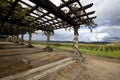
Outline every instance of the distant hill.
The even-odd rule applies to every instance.
[[[110,44],[112,42],[89,42],[79,41],[79,43],[92,44]],[[50,41],[52,42],[65,43],[73,43],[73,41]],[[45,41],[37,41],[33,40],[33,42],[47,42]]]
[[[112,45],[116,46],[120,46],[120,41],[119,41],[112,43]]]

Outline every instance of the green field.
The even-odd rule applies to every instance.
[[[87,54],[97,56],[101,56],[113,58],[117,58],[120,59],[120,46],[116,46],[111,44],[86,44],[80,43],[79,46],[80,51],[84,54]],[[52,47],[56,49],[68,50],[69,51],[73,50],[72,45],[72,43],[60,43],[53,42],[51,43],[51,47]],[[44,46],[47,44],[44,42],[35,42],[32,44],[40,44]]]

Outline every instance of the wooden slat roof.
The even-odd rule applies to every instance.
[[[90,22],[94,19],[96,18],[96,16],[90,17],[88,16],[94,14],[95,12],[96,11],[86,12],[86,8],[87,9],[93,6],[93,3],[86,5],[82,6],[82,5],[79,0],[69,0],[67,1],[61,0],[62,4],[58,6],[55,5],[52,1],[48,0],[28,0],[32,3],[36,5],[34,6],[28,3],[23,0],[15,0],[13,4],[12,4],[10,9],[7,15],[5,16],[4,16],[0,14],[0,22],[3,23],[1,22],[6,22],[11,24],[20,25],[21,27],[24,26],[33,27],[31,26],[36,25],[36,30],[40,30],[51,31],[58,29],[64,28],[71,27],[79,26]],[[25,18],[29,17],[29,16],[33,18],[33,20],[29,21],[24,21],[22,16],[22,18],[18,20],[12,19],[11,15],[14,15],[13,12],[18,4],[23,4],[30,8],[26,14]],[[64,8],[66,8],[67,12],[64,11]],[[25,8],[27,7],[23,7],[23,10],[27,9]],[[74,7],[76,6],[72,6],[76,4],[78,6]]]

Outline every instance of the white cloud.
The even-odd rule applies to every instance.
[[[92,42],[97,41],[108,41],[106,42],[116,41],[120,40],[120,35],[119,37],[120,31],[120,26],[103,26],[93,29],[93,33],[90,32],[89,29],[82,29],[84,28],[79,29],[79,41],[91,42],[94,41]],[[60,29],[55,31],[55,35],[51,36],[51,40],[54,41],[73,41],[74,33],[74,31],[73,30],[69,31],[65,31],[65,29]],[[32,34],[33,36],[32,35],[32,40],[43,41],[43,40],[46,41],[46,37],[42,31],[35,31],[39,34]],[[28,34],[26,34],[25,37],[25,39],[28,39]]]
[[[114,26],[102,26],[98,28],[94,29],[94,33],[92,34],[95,34],[91,37],[91,41],[108,41],[108,42],[120,40],[120,35],[119,37],[120,31],[120,26],[112,25]]]
[[[90,37],[90,41],[99,41],[99,42],[104,40],[105,37],[110,35],[107,33],[100,33],[98,34],[94,34],[94,35]]]

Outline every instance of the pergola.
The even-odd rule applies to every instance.
[[[31,34],[33,31],[34,30],[42,30],[47,32],[48,37],[48,45],[49,43],[50,33],[54,31],[54,30],[71,27],[74,29],[74,48],[76,53],[78,53],[78,56],[82,57],[81,53],[78,48],[78,30],[80,27],[80,25],[88,25],[90,29],[96,25],[93,20],[94,18],[95,20],[96,16],[90,17],[88,16],[95,13],[95,11],[87,12],[86,13],[86,9],[87,9],[93,6],[93,3],[86,5],[83,6],[80,1],[81,0],[60,0],[61,2],[61,4],[59,6],[53,3],[52,0],[26,0],[28,1],[22,0],[16,0],[10,1],[12,0],[7,0],[7,3],[11,5],[9,6],[8,7],[8,11],[5,15],[0,13],[0,29],[8,27],[3,25],[6,23],[7,23],[11,25],[11,30],[9,31],[12,31],[13,27],[13,25],[16,31],[11,34],[10,33],[8,34],[5,32],[0,32],[0,34],[14,35],[19,34],[26,34],[24,33],[28,32],[30,36],[30,40],[29,41],[31,42]],[[16,19],[13,17],[14,13],[20,15],[18,14],[23,14],[24,11],[27,11],[24,14],[24,16],[19,16],[21,17]],[[15,12],[17,6],[18,6],[21,5],[21,13],[19,13]],[[29,44],[31,45],[31,43]],[[24,7],[25,6],[27,7]]]

